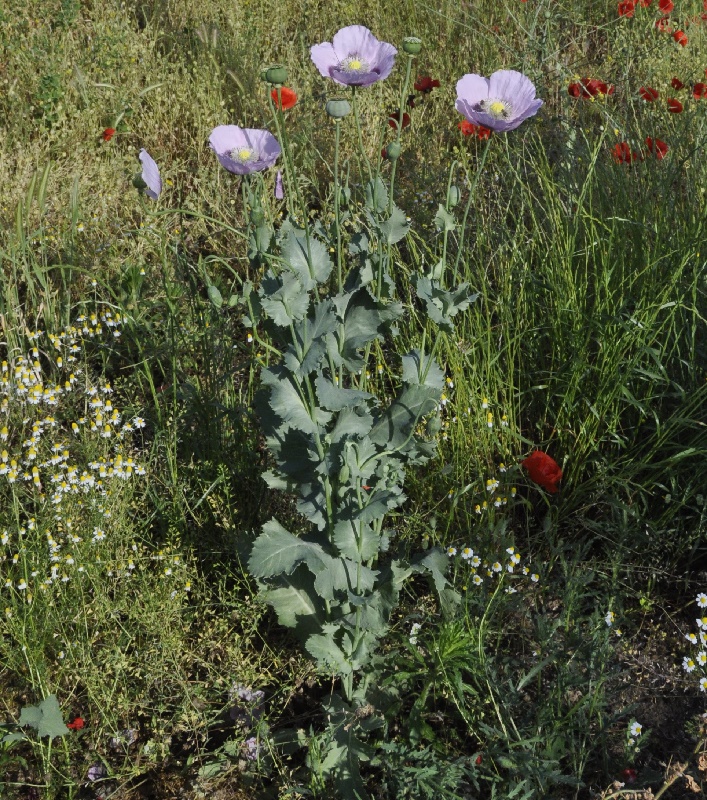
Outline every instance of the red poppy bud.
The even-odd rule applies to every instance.
[[[698,100],[707,97],[707,84],[701,82],[695,84],[693,88],[693,97]]]
[[[658,91],[650,87],[646,87],[642,86],[639,90],[639,94],[641,98],[649,102],[653,102],[657,99],[659,95]]]
[[[107,128],[102,132],[102,137],[104,141],[109,142],[112,138],[116,132],[116,130],[112,128]]]
[[[479,754],[475,760],[475,763],[477,766],[481,764],[483,760],[481,754]]]
[[[624,16],[628,18],[633,17],[635,12],[635,0],[621,0],[618,4],[618,16]]]
[[[678,30],[673,33],[673,37],[676,42],[684,48],[688,43],[688,38],[682,30]]]
[[[287,110],[292,108],[297,103],[298,99],[297,95],[293,90],[283,86],[280,89],[281,106],[280,110]],[[274,88],[271,92],[271,97],[276,107],[278,107],[278,90]]]
[[[676,77],[673,77],[671,81],[671,85],[674,89],[679,90],[684,88],[685,84]]]
[[[549,455],[541,451],[534,451],[532,454],[521,462],[528,472],[531,479],[547,491],[554,494],[558,491],[557,483],[561,480],[563,473],[556,461]]]
[[[669,98],[667,101],[667,107],[669,112],[674,113],[681,113],[683,110],[683,104],[678,100],[674,98]]]
[[[659,0],[658,4],[660,11],[664,14],[668,14],[672,12],[674,8],[674,4],[673,0]]]

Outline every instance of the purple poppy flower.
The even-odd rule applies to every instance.
[[[142,179],[146,185],[145,194],[153,200],[157,200],[162,189],[162,183],[158,166],[154,160],[144,148],[140,150],[139,159],[142,164],[142,171],[141,175]]]
[[[278,170],[276,178],[275,187],[275,197],[278,201],[284,199],[284,191],[282,174],[280,170]]]
[[[544,102],[537,98],[534,84],[524,74],[511,70],[502,70],[494,73],[488,79],[476,74],[467,74],[457,82],[457,92],[456,109],[464,115],[469,122],[500,132],[514,130],[526,119],[536,114]]]
[[[313,62],[322,75],[332,79],[341,85],[350,86],[369,86],[379,80],[385,79],[391,73],[397,51],[391,44],[378,41],[365,26],[353,25],[341,29],[335,34],[331,43],[327,42],[312,46],[310,51]]]
[[[234,125],[223,125],[215,128],[209,138],[210,145],[216,154],[219,161],[224,168],[233,173],[243,175],[269,168],[274,164],[282,151],[276,138],[269,131],[257,129],[243,129]]]

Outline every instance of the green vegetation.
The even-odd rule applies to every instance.
[[[705,252],[706,12],[697,0],[613,4],[542,0],[425,4],[123,2],[5,1],[0,18],[0,787],[7,798],[485,798],[686,797],[707,785],[707,546],[707,258]],[[545,103],[538,113],[507,134],[459,130],[455,85],[464,73],[524,72]],[[353,92],[319,75],[309,48],[358,22],[399,50],[391,77]],[[276,167],[243,179],[223,169],[207,141],[215,126],[270,129],[284,147]],[[278,112],[260,72],[274,62],[285,65],[298,102]],[[157,161],[164,185],[157,201],[132,186],[142,147]],[[334,124],[324,109],[331,97],[347,97],[355,112]],[[536,450],[549,454],[555,479],[520,463]],[[423,40],[415,60],[402,53],[404,36]],[[321,336],[299,352],[315,314]],[[274,196],[277,168],[284,172],[285,199]],[[295,595],[312,613],[289,611]],[[286,303],[275,297],[289,273]]]

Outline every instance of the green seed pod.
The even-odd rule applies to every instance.
[[[342,119],[348,115],[351,111],[350,103],[344,98],[331,98],[326,104],[326,113],[332,118],[336,120]]]
[[[348,465],[344,464],[341,469],[339,473],[339,484],[345,484],[348,482],[350,475],[350,469]]]
[[[220,309],[223,305],[223,298],[219,290],[215,285],[212,284],[207,287],[207,295],[209,299],[216,309]]]
[[[403,39],[402,47],[404,52],[409,55],[414,56],[418,55],[421,51],[422,45],[422,40],[416,37],[407,37]]]
[[[266,81],[271,84],[277,86],[281,86],[287,82],[288,75],[287,68],[283,65],[277,64],[269,67],[264,71]]]
[[[448,197],[448,207],[451,209],[457,206],[460,200],[461,194],[459,187],[455,185],[451,185],[449,190]]]
[[[259,207],[251,209],[250,218],[252,223],[257,227],[261,225],[264,221],[265,217],[263,210]]]
[[[427,423],[427,434],[430,436],[434,436],[441,430],[442,426],[441,416],[440,416],[439,412],[429,419]]]
[[[386,155],[389,160],[394,161],[398,159],[401,153],[401,148],[399,142],[392,142],[387,145],[386,150]]]
[[[132,181],[133,186],[140,191],[144,191],[147,187],[147,185],[140,173],[136,173],[133,178]]]

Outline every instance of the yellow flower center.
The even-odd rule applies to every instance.
[[[368,63],[362,60],[361,58],[354,55],[343,60],[341,64],[341,69],[347,72],[364,73],[368,71],[369,67]]]
[[[358,71],[360,70],[362,65],[361,61],[357,59],[354,59],[349,62],[349,68],[352,70]]]
[[[248,160],[251,156],[252,152],[249,148],[242,148],[237,151],[237,156],[239,160],[244,161]]]
[[[506,109],[504,103],[500,101],[496,100],[489,103],[489,112],[495,117],[500,117]]]

